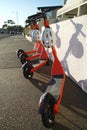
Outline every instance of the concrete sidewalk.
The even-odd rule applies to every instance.
[[[19,36],[14,36],[10,37],[0,40],[0,130],[47,130],[43,125],[38,110],[38,104],[40,96],[43,94],[46,88],[48,83],[50,80],[50,74],[51,66],[45,66],[36,72],[35,72],[33,77],[32,80],[28,80],[23,77],[22,69],[21,68],[21,64],[15,53],[18,49],[22,48],[22,49],[27,51],[32,49],[33,48],[33,44],[32,44],[22,36],[18,35]],[[49,129],[50,130],[86,130],[87,128],[87,94],[86,94],[72,81],[67,77],[66,76],[65,86],[62,100],[61,104],[59,108],[59,114],[56,116],[55,121],[56,122],[53,128]]]
[[[6,38],[10,36],[12,36],[12,34],[0,34],[0,39]]]

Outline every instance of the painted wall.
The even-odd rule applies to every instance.
[[[62,64],[67,75],[81,87],[83,91],[85,91],[87,94],[87,15],[85,15],[83,16],[77,17],[72,19],[63,21],[56,24],[51,24],[52,29],[54,33],[56,47],[58,56]]]

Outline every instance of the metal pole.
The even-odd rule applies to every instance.
[[[18,10],[16,14],[17,16],[17,34],[19,32],[19,28],[18,27],[19,23],[18,18]]]

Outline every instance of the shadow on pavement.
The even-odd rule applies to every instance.
[[[46,89],[51,78],[51,69],[52,63],[49,64],[51,65],[46,65],[41,68],[42,69],[37,70],[36,74],[37,73],[38,74],[34,76],[36,77],[34,77],[30,80],[33,85],[34,83],[34,86],[40,90],[40,91],[44,93]]]
[[[52,129],[53,130],[70,130],[68,128],[59,123],[54,122],[56,123],[55,124]]]
[[[29,81],[38,89],[42,92],[44,93],[47,87],[47,84],[46,83],[41,81],[37,79],[34,79],[34,78]]]
[[[71,79],[67,77],[65,82],[65,86],[63,94],[63,96],[61,104],[66,107],[70,109],[72,111],[80,116],[82,116],[82,117],[87,119],[87,113],[79,112],[82,111],[87,112],[87,94],[83,92],[79,86],[74,83]]]

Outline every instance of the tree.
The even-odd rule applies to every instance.
[[[4,21],[4,25],[7,25],[7,27],[10,26],[14,26],[15,24],[16,23],[12,20],[6,20],[8,21]]]
[[[4,21],[4,25],[2,27],[3,29],[7,29],[8,33],[14,34],[21,33],[22,33],[24,29],[23,28],[23,27],[19,25],[15,25],[15,22],[12,20],[6,20],[8,21]]]
[[[7,20],[8,25],[15,25],[15,22],[12,20]]]
[[[5,24],[1,27],[4,29],[7,29],[8,25],[7,27],[7,24]]]

